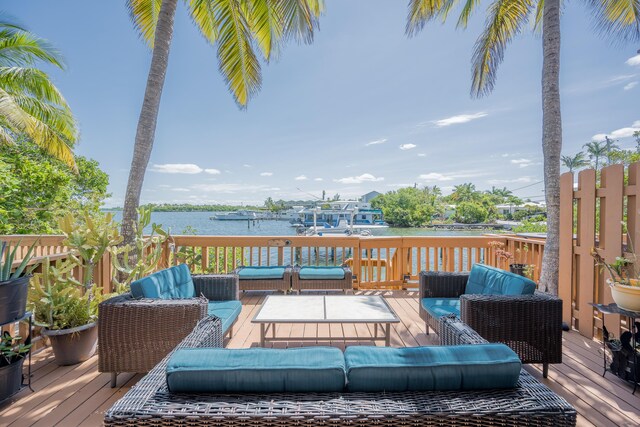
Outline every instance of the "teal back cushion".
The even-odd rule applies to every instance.
[[[474,264],[471,270],[465,291],[466,294],[510,295],[524,295],[533,294],[536,288],[536,284],[528,278],[500,269],[482,264]]]
[[[392,392],[417,391],[473,390],[515,387],[519,378],[521,367],[521,362],[516,353],[504,344],[477,344],[471,345],[399,348],[385,347],[359,346],[347,347],[344,354],[346,363],[348,390],[354,392]]]
[[[167,386],[171,392],[200,393],[258,393],[281,392],[334,392],[343,391],[345,384],[345,366],[343,353],[340,349],[328,347],[303,347],[284,349],[260,348],[236,349],[212,348],[185,348],[175,351],[168,362],[166,370]]]
[[[238,275],[241,280],[252,280],[275,279],[281,279],[284,277],[285,269],[284,267],[274,266],[262,266],[258,267],[243,267],[238,271]]]
[[[187,264],[182,264],[167,269],[161,270],[131,283],[131,293],[134,298],[175,299],[192,298],[195,296],[195,289]]]
[[[343,267],[302,267],[299,271],[299,278],[307,280],[341,280],[345,278],[345,273]]]

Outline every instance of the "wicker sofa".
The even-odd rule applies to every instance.
[[[516,426],[576,426],[576,411],[564,400],[522,369],[516,388],[470,391],[452,391],[365,393],[361,392],[237,394],[207,394],[172,393],[167,389],[166,370],[170,355],[165,358],[106,412],[104,422],[106,426],[278,426],[383,426],[412,425],[482,426],[487,425]],[[220,322],[213,317],[201,321],[194,330],[178,347],[184,348],[221,346]],[[448,345],[482,343],[487,342],[456,319],[444,319],[449,325],[442,328],[445,332],[442,336]]]
[[[485,339],[491,342],[505,343],[515,351],[524,363],[543,363],[543,377],[547,377],[549,363],[562,363],[562,300],[552,295],[540,292],[524,295],[478,294],[465,293],[470,273],[420,272],[419,313],[425,323],[427,334],[430,328],[439,333],[440,317],[449,314],[457,316]],[[427,298],[431,300],[440,299],[439,311],[424,302]],[[504,272],[505,276],[513,273]]]
[[[191,333],[198,322],[209,314],[219,313],[220,317],[228,316],[224,319],[226,324],[220,323],[220,333],[231,335],[237,315],[229,310],[236,311],[239,302],[238,277],[233,275],[196,275],[192,277],[196,297],[171,299],[149,298],[136,299],[131,293],[115,296],[99,304],[98,329],[99,344],[98,351],[98,371],[112,373],[111,387],[115,387],[118,373],[128,372],[143,373],[148,372],[155,366],[187,336]],[[234,308],[225,307],[226,302],[234,302]]]

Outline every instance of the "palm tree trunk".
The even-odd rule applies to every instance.
[[[137,211],[146,170],[150,157],[153,145],[161,97],[167,69],[170,48],[173,32],[174,21],[177,4],[177,0],[163,0],[161,6],[155,33],[152,57],[144,98],[138,123],[133,156],[131,164],[124,204],[122,227],[122,233],[124,238],[123,245],[133,242],[134,235],[133,224],[137,219]]]
[[[547,238],[543,258],[541,280],[541,288],[557,295],[559,272],[559,220],[560,188],[559,184],[560,170],[560,157],[562,145],[562,131],[559,83],[560,55],[560,0],[545,0],[543,15],[543,63],[542,86],[543,122],[543,146],[544,168],[545,196],[547,208]]]

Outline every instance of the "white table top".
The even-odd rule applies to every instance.
[[[391,323],[400,322],[398,317],[382,296],[322,295],[307,296],[303,295],[269,295],[252,321],[254,323]]]

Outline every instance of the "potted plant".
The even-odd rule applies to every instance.
[[[597,265],[606,268],[610,275],[607,282],[610,286],[612,297],[615,303],[622,309],[636,312],[640,312],[640,272],[638,269],[637,257],[631,243],[631,239],[628,237],[631,252],[628,257],[616,257],[614,262],[609,263],[599,254],[596,248],[592,248],[591,253]]]
[[[522,247],[515,250],[516,256],[518,261],[510,265],[510,271],[514,273],[531,279],[533,274],[533,266],[528,264],[528,245],[525,243]]]
[[[494,249],[494,253],[497,260],[498,266],[499,267],[504,269],[509,260],[513,258],[512,254],[504,249],[505,245],[504,243],[497,241],[492,241],[488,243],[488,246]]]
[[[82,362],[92,356],[97,346],[97,330],[96,323],[99,302],[104,298],[100,284],[94,283],[94,272],[97,265],[107,250],[121,242],[122,238],[118,231],[118,227],[111,214],[92,214],[86,211],[76,218],[68,214],[60,220],[60,227],[65,235],[63,242],[71,251],[67,260],[56,262],[56,266],[50,266],[48,260],[43,264],[42,272],[33,276],[30,299],[34,312],[36,323],[44,327],[42,334],[50,339],[58,365],[68,365]],[[74,275],[74,271],[78,271],[79,279]]]
[[[31,266],[27,271],[27,266],[29,265],[36,242],[30,247],[18,266],[14,269],[13,267],[20,242],[14,246],[13,250],[9,247],[8,243],[4,241],[0,241],[0,324],[6,324],[23,317],[26,310],[28,287],[31,272],[35,266]]]
[[[31,344],[27,342],[21,343],[22,338],[18,336],[12,337],[7,330],[0,337],[0,402],[19,391],[23,382],[22,370],[24,359],[30,350]]]

